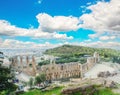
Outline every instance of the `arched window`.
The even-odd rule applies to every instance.
[[[63,64],[61,67],[61,70],[63,70]]]

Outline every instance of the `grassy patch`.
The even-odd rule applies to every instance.
[[[8,90],[2,90],[4,91],[0,91],[0,95],[6,95],[8,92]]]
[[[57,87],[55,88],[51,89],[53,90],[47,91],[43,91],[43,92],[39,90],[32,90],[23,94],[20,95],[61,95],[61,91],[63,87]],[[120,95],[120,94],[116,94],[111,91],[112,90],[107,88],[104,88],[100,89],[92,95]],[[71,94],[74,95],[82,95],[81,92],[76,92],[78,93]],[[90,91],[88,88],[86,95],[89,95]]]
[[[53,90],[47,91],[43,91],[43,92],[39,90],[34,90],[27,92],[23,94],[20,95],[62,95],[60,94],[61,92],[62,87],[57,87],[55,88],[51,89]]]
[[[111,89],[105,88],[104,89],[100,89],[97,94],[96,92],[94,95],[120,95],[120,94],[116,94],[111,91]]]
[[[116,94],[111,91],[111,89],[105,88],[101,89],[98,90],[98,91],[93,94],[94,95],[120,95],[120,94]],[[82,95],[79,91],[78,93],[74,93],[73,95]],[[87,95],[91,95],[88,93],[90,93],[89,89],[87,92]]]

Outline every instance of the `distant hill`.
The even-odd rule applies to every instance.
[[[82,55],[80,56],[85,55],[94,55],[92,54],[96,51],[97,52],[102,56],[107,57],[116,56],[120,56],[120,51],[118,50],[109,49],[103,48],[97,48],[85,47],[81,46],[69,45],[65,45],[51,49],[46,50],[44,53],[45,54],[57,56],[59,57],[64,56],[72,56],[77,55],[75,56],[80,55],[78,56]]]
[[[65,45],[51,49],[46,50],[44,53],[45,54],[50,55],[57,56],[61,58],[60,62],[71,62],[71,60],[74,61],[78,61],[81,59],[79,58],[85,57],[83,56],[88,55],[92,56],[95,51],[99,53],[101,58],[101,60],[106,61],[111,61],[115,62],[120,63],[120,51],[118,50],[111,49],[105,48],[98,48],[86,47],[82,46],[68,45]],[[85,62],[82,58],[81,61],[82,59],[84,63]],[[69,61],[66,61],[67,60]]]

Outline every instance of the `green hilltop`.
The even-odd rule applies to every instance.
[[[51,55],[59,57],[63,59],[67,58],[68,59],[74,59],[72,60],[76,59],[76,61],[80,61],[78,60],[77,59],[82,57],[86,55],[88,55],[92,56],[94,52],[98,52],[99,53],[102,60],[105,61],[111,61],[116,62],[116,60],[119,64],[120,60],[120,51],[118,50],[111,49],[105,48],[98,48],[86,47],[82,46],[68,45],[65,45],[51,49],[46,50],[44,53],[44,54]]]
[[[103,48],[94,48],[81,46],[69,45],[65,45],[51,49],[46,50],[44,53],[45,54],[57,56],[62,57],[60,56],[65,56],[80,55],[86,55],[84,54],[89,55],[94,55],[92,54],[96,51],[97,52],[102,56],[109,56],[107,57],[114,56],[119,56],[120,55],[120,51],[118,50]]]

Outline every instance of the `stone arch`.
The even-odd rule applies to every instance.
[[[64,66],[62,64],[61,66],[61,70],[64,70]]]

